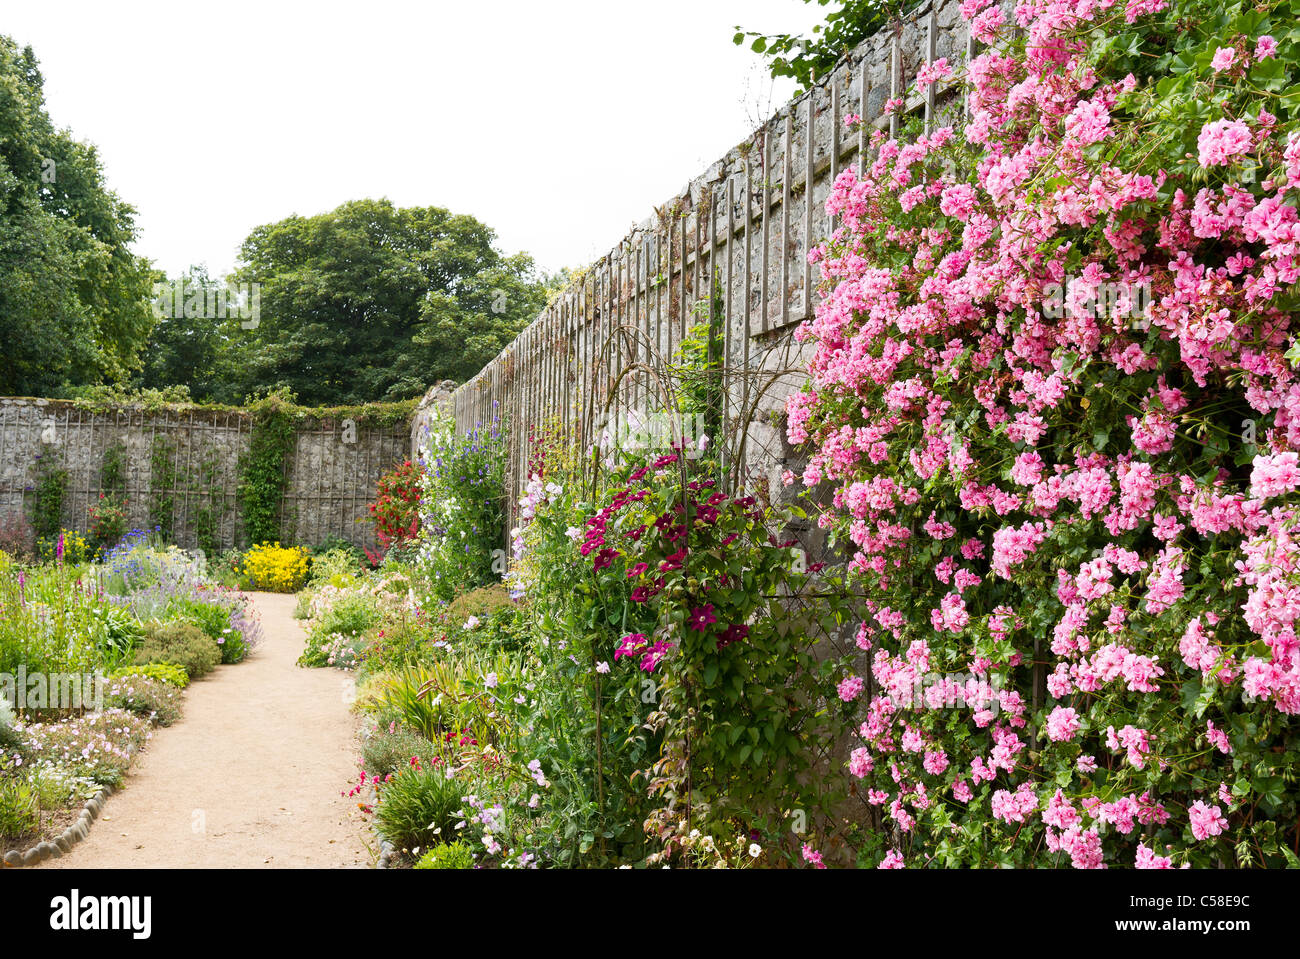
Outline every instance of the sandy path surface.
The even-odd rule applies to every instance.
[[[369,831],[352,801],[339,794],[356,775],[353,742],[354,724],[347,699],[352,675],[332,669],[301,669],[294,664],[304,644],[304,631],[292,615],[296,597],[256,592],[253,600],[262,617],[264,642],[243,664],[221,667],[185,690],[183,718],[171,727],[159,729],[124,784],[124,789],[110,797],[87,838],[61,859],[50,859],[41,868],[198,867],[212,868],[367,867],[373,862],[365,841]]]

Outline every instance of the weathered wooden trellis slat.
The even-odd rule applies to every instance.
[[[719,301],[723,415],[727,429],[735,430],[746,398],[743,372],[763,363],[764,352],[813,314],[818,278],[809,251],[838,226],[823,210],[832,182],[846,168],[865,168],[872,129],[897,136],[904,115],[917,114],[931,132],[962,87],[949,80],[910,94],[904,78],[942,54],[955,63],[972,58],[977,48],[963,24],[948,34],[959,21],[954,0],[926,0],[908,14],[901,29],[891,26],[855,50],[800,98],[785,107],[719,166],[715,179],[699,181],[611,251],[550,304],[534,324],[454,396],[453,407],[458,427],[466,430],[498,409],[510,420],[511,508],[527,480],[527,436],[544,422],[563,421],[578,447],[589,450],[606,427],[617,436],[631,410],[645,412],[661,399],[647,367],[672,358],[695,323],[711,315],[711,302]],[[854,137],[843,124],[846,111],[862,118]],[[890,101],[904,100],[903,110],[880,111],[885,90]],[[955,116],[962,117],[966,107],[962,96]],[[619,378],[630,364],[637,372]]]

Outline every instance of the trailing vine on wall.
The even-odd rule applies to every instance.
[[[63,504],[69,477],[68,471],[60,466],[54,466],[46,456],[37,456],[39,473],[34,493],[31,522],[36,539],[52,539],[58,536],[62,523]]]
[[[173,538],[175,505],[175,490],[177,479],[175,463],[176,443],[165,436],[160,435],[154,438],[150,461],[150,495],[149,516],[150,524],[158,530],[164,539],[169,541]]]
[[[115,494],[124,497],[126,491],[125,468],[125,448],[123,444],[117,443],[106,448],[103,453],[101,462],[100,477],[101,491],[107,494]]]
[[[293,421],[291,394],[277,391],[249,405],[253,420],[249,450],[240,459],[239,499],[247,538],[251,543],[274,542],[281,540],[280,507],[288,482],[285,462],[296,441],[296,433]]]

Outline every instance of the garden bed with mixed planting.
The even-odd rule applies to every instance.
[[[897,140],[868,128],[870,162],[842,173],[826,202],[840,229],[809,256],[821,273],[820,305],[795,336],[809,346],[806,385],[786,403],[787,439],[807,459],[782,477],[789,510],[766,502],[770,487],[722,467],[742,461],[678,439],[653,450],[603,444],[582,451],[565,429],[526,424],[527,483],[504,586],[502,446],[496,428],[458,436],[436,426],[420,465],[420,527],[391,515],[394,548],[377,572],[346,571],[302,600],[314,644],[304,664],[356,670],[365,729],[356,795],[404,861],[427,866],[779,866],[1300,867],[1295,770],[1300,757],[1300,583],[1294,542],[1300,492],[1300,348],[1294,327],[1300,247],[1299,33],[1295,0],[1218,6],[1195,0],[1021,4],[1015,10],[971,0],[961,10],[981,48],[966,70],[964,121],[950,126],[899,117]],[[695,348],[656,370],[668,423],[702,418],[723,445],[713,353]],[[810,564],[784,532],[800,519],[827,535],[836,568]],[[944,60],[922,65],[918,90],[954,72]]]
[[[260,641],[260,625],[247,595],[210,580],[203,557],[160,544],[151,532],[135,530],[88,562],[84,542],[68,531],[58,537],[47,562],[22,562],[0,552],[0,803],[0,855],[7,865],[27,864],[65,851],[70,840],[82,838],[109,791],[120,787],[157,728],[170,725],[181,717],[184,687],[220,666],[241,662]]]

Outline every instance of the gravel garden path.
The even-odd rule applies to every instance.
[[[294,664],[304,645],[304,631],[292,615],[296,597],[255,592],[253,600],[262,618],[264,642],[243,664],[221,667],[185,690],[183,718],[171,727],[158,729],[120,791],[109,799],[87,838],[61,859],[49,859],[41,868],[191,867],[210,868],[370,867],[373,859],[365,841],[370,834],[353,801],[339,795],[356,773],[353,743],[354,722],[349,710],[350,674],[330,669],[301,669]]]

